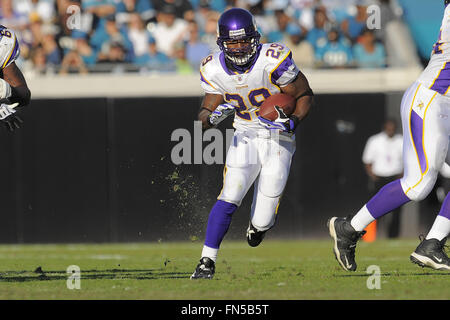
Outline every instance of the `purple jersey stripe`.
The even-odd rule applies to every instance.
[[[412,110],[411,113],[410,123],[413,141],[415,148],[419,161],[422,174],[426,171],[427,167],[427,163],[423,143],[423,120],[416,112]]]
[[[272,70],[271,78],[271,82],[275,84],[276,84],[279,79],[283,74],[285,72],[293,65],[292,54],[290,51],[289,54],[277,67],[273,72]]]
[[[433,84],[430,88],[430,89],[435,91],[443,95],[446,93],[450,85],[450,63],[446,62],[443,68],[440,72],[438,76],[435,80]]]

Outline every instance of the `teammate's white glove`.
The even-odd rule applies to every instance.
[[[210,125],[215,126],[217,125],[229,116],[235,112],[235,106],[232,105],[228,103],[226,103],[218,106],[208,117],[208,121]]]
[[[0,79],[0,100],[2,99],[6,99],[10,97],[11,95],[11,87],[9,83],[2,79]]]
[[[13,131],[18,128],[20,128],[20,124],[24,122],[23,121],[19,116],[13,114],[16,112],[15,108],[20,104],[18,103],[14,103],[12,104],[1,104],[0,107],[0,121],[2,121],[6,126],[9,131]]]

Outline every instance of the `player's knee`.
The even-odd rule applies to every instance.
[[[406,196],[413,201],[420,201],[426,198],[432,190],[436,181],[437,177],[437,173],[431,173],[424,176],[420,182],[415,184],[416,185],[408,186],[410,185],[402,180],[402,183]]]
[[[273,215],[269,216],[254,216],[251,221],[253,226],[258,230],[261,231],[265,231],[269,229],[274,225],[275,221],[275,216]]]
[[[280,183],[276,183],[276,181],[272,180],[271,179],[272,183],[260,183],[259,188],[259,192],[265,196],[271,198],[276,198],[280,197],[283,191],[284,187],[284,185]]]

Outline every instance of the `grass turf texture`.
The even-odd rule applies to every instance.
[[[357,250],[358,272],[350,273],[340,269],[332,253],[332,240],[277,241],[268,239],[257,248],[250,248],[246,242],[224,241],[216,268],[216,277],[212,280],[200,280],[194,281],[189,279],[198,261],[202,246],[201,242],[187,243],[114,244],[40,245],[0,245],[0,299],[236,299],[440,299],[450,299],[450,273],[421,268],[409,262],[409,255],[419,243],[415,240],[381,240],[374,243],[359,243]],[[81,290],[69,290],[66,286],[67,276],[66,270],[69,265],[78,265],[81,269]],[[369,276],[365,271],[369,265],[378,265],[381,270],[381,290],[369,290],[365,284]]]

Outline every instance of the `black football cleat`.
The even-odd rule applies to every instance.
[[[190,279],[212,279],[214,275],[215,271],[215,262],[211,259],[207,257],[202,257],[194,272],[191,276]]]
[[[367,232],[363,231],[358,232],[352,227],[350,223],[351,217],[343,218],[334,217],[328,220],[327,225],[329,229],[330,236],[334,239],[334,244],[333,251],[337,260],[339,264],[344,270],[349,271],[356,271],[357,267],[355,260],[355,250],[357,241]]]
[[[413,263],[417,264],[422,267],[428,267],[437,270],[443,270],[450,271],[450,260],[444,250],[447,238],[445,238],[441,241],[434,239],[423,239],[419,245],[414,252],[410,255],[410,259]]]
[[[253,223],[249,222],[249,227],[248,227],[246,235],[248,243],[251,247],[257,247],[262,241],[264,237],[267,230],[265,231],[260,231],[255,228],[252,224]]]

